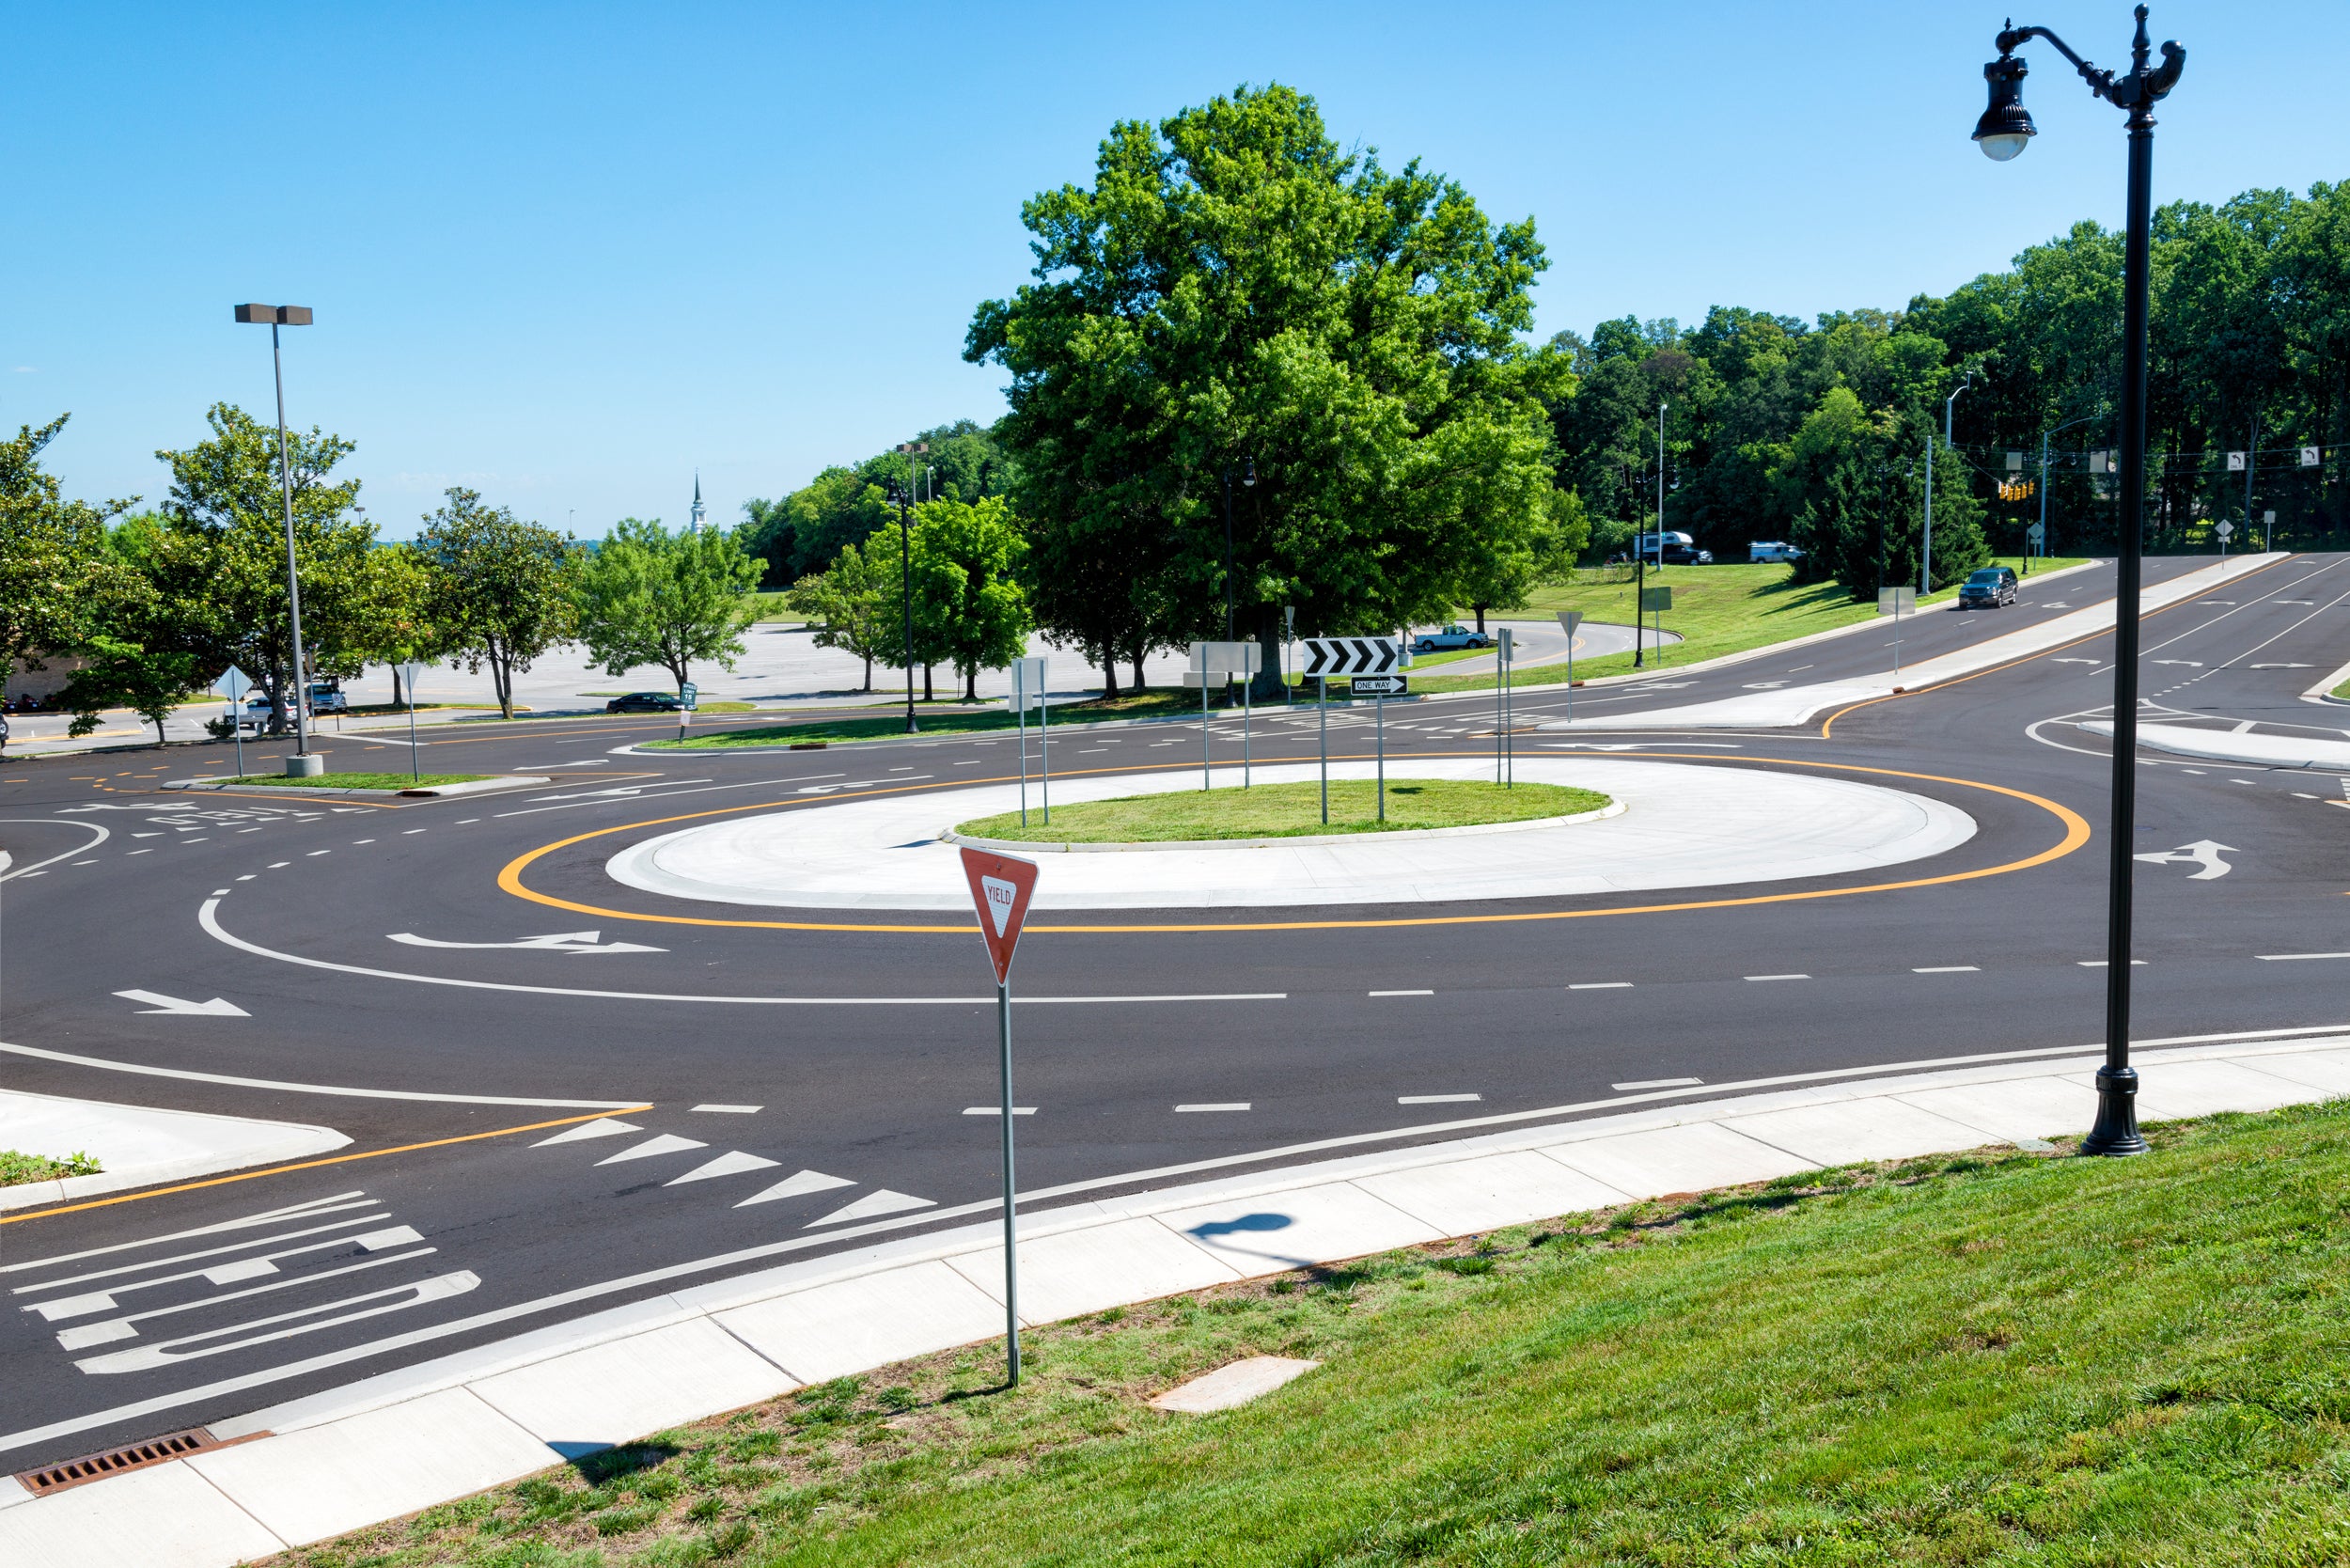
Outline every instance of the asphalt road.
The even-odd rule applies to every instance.
[[[582,719],[443,727],[425,732],[427,770],[544,774],[549,787],[423,804],[159,792],[207,754],[181,750],[11,764],[0,773],[0,839],[20,870],[0,891],[0,1083],[33,1091],[333,1125],[356,1157],[0,1222],[0,1288],[49,1303],[68,1277],[112,1308],[0,1314],[0,1466],[14,1469],[216,1419],[681,1288],[986,1215],[997,1167],[995,1062],[990,973],[971,932],[885,930],[935,918],[729,909],[628,890],[601,870],[612,852],[720,811],[805,811],[871,791],[944,789],[1008,775],[1001,740],[923,737],[806,752],[625,754],[615,749],[675,732],[664,720]],[[1520,687],[1513,745],[1831,772],[1948,799],[1981,824],[1967,845],[1919,865],[1796,885],[1533,902],[1057,917],[1024,942],[1015,977],[1022,1190],[1039,1206],[1344,1148],[1384,1149],[1502,1120],[1597,1113],[1635,1093],[1716,1095],[1766,1079],[2085,1043],[2101,1037],[2106,842],[2068,839],[2070,814],[2102,823],[2108,769],[2103,743],[2076,726],[2110,698],[2103,635],[1935,689],[1830,714],[1798,731],[1569,737],[1530,728],[1564,712],[1559,688]],[[2188,855],[2139,865],[2137,1039],[2343,1025],[2350,958],[2274,959],[2349,949],[2350,780],[2146,755],[2137,854],[2213,842],[2225,874]],[[2323,726],[2300,692],[2350,655],[2350,557],[2294,557],[2147,619],[2147,696],[2195,723]],[[1723,667],[1575,694],[1578,717],[1883,672],[1890,628],[1868,630]],[[2031,583],[2016,607],[1905,622],[1905,662],[2111,597],[2108,568]],[[1387,756],[1492,754],[1490,698],[1390,705]],[[1055,755],[1062,769],[1153,771],[1198,752],[1192,720],[1100,729]],[[1258,714],[1251,744],[1258,760],[1313,757],[1312,713]],[[324,737],[332,769],[400,766],[396,737]],[[242,1017],[144,1012],[124,990],[234,1003]],[[1369,751],[1359,709],[1333,722],[1333,750]],[[607,1112],[633,1131],[544,1142]],[[728,1153],[775,1163],[679,1182]],[[1214,748],[1237,771],[1237,725],[1217,717]],[[76,1325],[142,1313],[130,1331],[75,1337]],[[2153,581],[2204,563],[2155,560]]]

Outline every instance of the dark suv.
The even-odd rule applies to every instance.
[[[2018,590],[2018,580],[2014,571],[2002,567],[1987,567],[1972,572],[1959,590],[1958,608],[1998,607],[2015,603]]]
[[[638,692],[624,695],[607,701],[606,713],[667,713],[680,711],[683,705],[678,696],[663,693]]]

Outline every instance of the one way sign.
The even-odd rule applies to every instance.
[[[1307,660],[1302,673],[1308,677],[1348,677],[1365,674],[1383,674],[1393,670],[1401,657],[1400,644],[1393,638],[1371,637],[1304,638]]]

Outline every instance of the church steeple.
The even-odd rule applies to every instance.
[[[695,474],[694,497],[691,510],[691,522],[693,530],[697,533],[703,531],[705,526],[705,509],[700,491],[698,479],[698,471]]]

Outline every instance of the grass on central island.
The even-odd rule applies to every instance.
[[[2349,1105],[2148,1128],[2153,1153],[2124,1161],[1989,1151],[1796,1174],[1772,1183],[1642,1202],[1112,1309],[1024,1334],[1025,1386],[1006,1394],[994,1341],[822,1384],[275,1560],[343,1568],[732,1564],[764,1568],[1383,1565],[1875,1568],[1879,1565],[2315,1565],[2350,1560]],[[1206,1418],[1155,1412],[1151,1396],[1238,1356],[1269,1354],[1322,1360],[1321,1369],[1248,1406]]]
[[[1504,788],[1484,780],[1395,778],[1386,783],[1385,821],[1379,820],[1374,780],[1331,780],[1328,823],[1322,821],[1319,780],[1240,788],[1227,771],[1214,790],[1175,792],[1057,806],[1048,825],[1039,806],[1031,806],[1025,827],[1017,811],[960,823],[953,831],[964,837],[1041,842],[1145,842],[1271,838],[1417,830],[1528,821],[1599,810],[1610,803],[1605,794],[1578,788],[1531,783]]]
[[[474,774],[436,774],[417,776],[373,772],[328,773],[313,776],[287,776],[276,775],[243,776],[231,777],[225,782],[241,785],[286,786],[332,790],[404,790],[479,781],[495,776]]]

